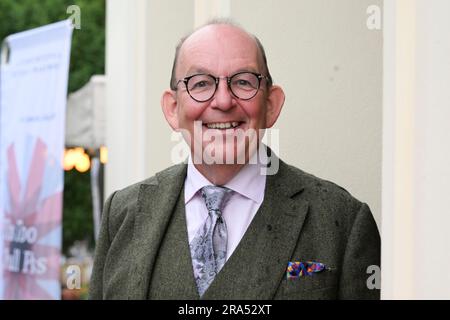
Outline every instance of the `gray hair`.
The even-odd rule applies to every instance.
[[[198,30],[206,26],[213,25],[227,25],[235,27],[245,32],[251,36],[256,41],[257,47],[260,53],[263,60],[263,71],[267,77],[267,87],[272,86],[273,82],[272,78],[269,71],[267,60],[264,48],[262,44],[258,38],[254,35],[249,33],[243,28],[231,19],[227,18],[216,18],[209,21],[203,25],[195,29],[191,32],[180,39],[176,47],[174,60],[173,63],[170,82],[170,87],[172,90],[176,90],[177,83],[176,80],[176,68],[178,61],[180,51],[182,46],[187,39],[194,33]]]

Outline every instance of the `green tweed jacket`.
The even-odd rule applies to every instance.
[[[380,266],[380,239],[376,224],[368,206],[352,197],[346,190],[330,182],[323,180],[284,163],[280,160],[278,173],[267,177],[264,201],[234,252],[201,299],[379,299],[379,289],[369,289],[367,268],[372,265]],[[183,186],[186,175],[186,163],[171,167],[142,182],[113,193],[105,203],[90,286],[90,299],[199,299],[192,270],[184,208]],[[287,262],[300,262],[313,261],[325,264],[328,270],[292,279],[286,277]]]

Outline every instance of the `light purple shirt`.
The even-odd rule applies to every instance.
[[[251,161],[242,168],[237,175],[224,186],[234,191],[223,210],[222,215],[225,220],[228,232],[227,243],[227,261],[241,240],[263,201],[266,181],[265,167],[260,163],[267,163],[265,159],[254,164],[258,156],[258,151],[253,156]],[[205,186],[213,184],[198,171],[192,162],[192,158],[189,158],[187,173],[184,186],[186,218],[189,244],[195,236],[198,230],[206,221],[208,214],[204,200],[201,196],[200,189]]]

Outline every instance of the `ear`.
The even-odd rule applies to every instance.
[[[271,128],[275,123],[278,118],[285,101],[285,96],[284,92],[280,86],[274,85],[269,89],[267,99],[266,122],[266,127]]]
[[[178,115],[177,111],[178,111],[176,96],[176,92],[171,90],[166,90],[163,94],[161,100],[161,104],[162,110],[166,119],[168,123],[174,131],[178,131],[179,127]]]

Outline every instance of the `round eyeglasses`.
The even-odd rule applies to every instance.
[[[228,77],[218,77],[208,74],[197,74],[186,77],[178,81],[177,85],[182,81],[185,85],[188,93],[192,99],[198,102],[205,102],[211,99],[217,90],[220,79],[223,78],[227,80],[228,87],[233,95],[237,98],[243,100],[248,100],[253,98],[257,93],[260,87],[261,79],[269,80],[267,76],[251,72],[240,72]]]

